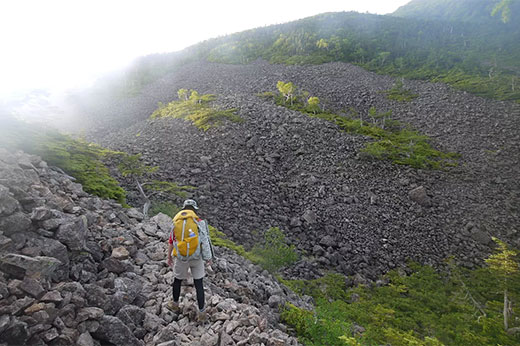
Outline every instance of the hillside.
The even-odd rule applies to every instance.
[[[500,24],[501,18],[500,14],[490,16],[496,3],[488,0],[412,0],[392,13],[393,16],[412,18],[426,20],[485,23],[487,25],[496,24]],[[514,13],[520,13],[520,3],[511,2],[511,11]],[[518,27],[518,20],[513,20],[510,25]]]
[[[261,233],[271,226],[278,226],[287,231],[292,242],[309,255],[317,251],[312,235],[322,231],[327,237],[320,246],[325,249],[332,247],[334,256],[317,264],[322,268],[332,267],[345,274],[359,273],[374,278],[409,258],[428,263],[439,263],[448,255],[459,255],[468,266],[478,263],[488,249],[491,234],[518,241],[513,232],[518,221],[518,134],[519,108],[513,104],[486,100],[455,91],[441,84],[405,81],[405,86],[420,96],[408,104],[388,100],[382,92],[392,87],[395,79],[374,74],[348,64],[337,63],[314,66],[284,66],[258,62],[250,65],[229,65],[206,63],[187,64],[177,73],[166,76],[143,90],[142,96],[81,111],[94,117],[103,124],[90,132],[91,138],[110,148],[131,152],[142,152],[146,161],[161,167],[158,178],[198,187],[195,196],[209,207],[208,216],[214,224],[239,243],[252,244],[259,240],[252,230]],[[294,112],[260,98],[255,94],[274,90],[278,80],[290,81],[318,96],[328,108],[338,110],[354,108],[365,118],[370,107],[383,111],[392,110],[396,119],[409,123],[433,138],[436,146],[462,154],[460,165],[448,172],[416,170],[379,161],[363,160],[358,151],[370,139],[344,133],[335,125]],[[234,108],[245,121],[241,123],[226,123],[221,127],[204,132],[179,119],[147,119],[160,102],[170,102],[180,87],[218,95],[217,104],[227,108]],[[424,206],[411,199],[411,191],[421,186],[426,193]],[[307,276],[301,271],[295,276]]]
[[[327,296],[317,303],[316,312],[323,322],[316,326],[314,318],[297,309],[286,319],[291,326],[306,329],[297,333],[304,339],[310,337],[318,346],[328,334],[332,344],[340,344],[337,338],[360,322],[372,331],[358,337],[384,343],[392,338],[379,324],[377,314],[365,317],[352,305],[350,293],[342,293],[344,280],[348,285],[381,281],[381,275],[394,269],[401,273],[411,260],[446,269],[446,259],[453,255],[459,266],[478,269],[494,247],[491,237],[495,236],[518,248],[520,189],[518,180],[520,165],[519,145],[520,109],[519,104],[480,98],[439,83],[403,80],[403,87],[417,97],[408,102],[389,100],[385,94],[401,79],[376,74],[346,63],[299,66],[272,64],[259,60],[246,66],[203,62],[186,63],[180,69],[149,84],[135,97],[88,103],[86,98],[75,104],[88,138],[112,149],[143,154],[144,162],[160,167],[154,178],[197,187],[192,196],[198,200],[210,222],[236,242],[250,248],[260,243],[267,229],[278,226],[302,256],[301,260],[283,269],[280,274],[283,279],[303,279],[303,287],[321,286],[330,271],[349,277],[333,281],[340,293]],[[370,137],[343,132],[336,124],[289,109],[258,95],[265,92],[275,92],[278,81],[291,82],[320,99],[323,107],[341,114],[348,114],[354,109],[360,118],[368,119],[372,106],[380,112],[392,111],[392,118],[408,124],[430,137],[435,148],[461,154],[457,166],[443,170],[418,169],[364,157],[360,150],[371,141]],[[224,121],[221,125],[204,131],[184,119],[166,118],[149,119],[151,114],[177,98],[177,91],[182,88],[197,90],[201,94],[214,94],[213,108],[234,109],[243,122]],[[449,344],[468,343],[472,335],[444,336],[436,323],[426,322],[402,304],[403,317],[394,316],[398,329],[408,331],[413,327],[403,322],[412,317],[421,331],[413,334],[423,338],[432,330]],[[461,283],[456,283],[449,299],[430,294],[432,309],[445,299],[449,302],[457,301]],[[337,314],[345,314],[344,326],[330,334],[327,326],[338,317],[331,311],[344,305]],[[129,203],[140,206],[142,202],[130,181],[125,181]],[[435,292],[440,292],[438,286],[447,287],[446,278],[432,282],[430,273],[422,282]],[[399,305],[400,300],[392,296],[381,299],[392,306]],[[362,300],[359,305],[368,304],[364,309],[375,313],[370,300]],[[441,311],[434,321],[445,321],[447,311]],[[165,198],[176,205],[182,201],[178,198]],[[474,333],[484,335],[477,323]],[[458,328],[456,323],[447,323],[446,328]],[[319,300],[321,295],[303,290]],[[485,343],[499,340],[490,335]],[[480,274],[478,280],[486,281],[487,276]],[[420,293],[428,288],[418,285]],[[500,337],[507,344],[509,339]]]

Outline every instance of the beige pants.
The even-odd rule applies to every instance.
[[[174,257],[175,261],[174,270],[174,277],[178,279],[188,279],[188,269],[190,269],[193,279],[197,280],[203,278],[205,275],[204,261],[201,258],[197,260],[191,260],[184,262],[179,259]]]

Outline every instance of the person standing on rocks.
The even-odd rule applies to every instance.
[[[174,312],[180,311],[179,300],[182,280],[188,278],[188,268],[193,278],[199,310],[198,321],[204,321],[207,316],[205,310],[205,297],[203,283],[203,278],[205,275],[204,260],[209,261],[213,256],[213,250],[210,239],[207,222],[197,216],[196,211],[199,209],[195,200],[188,199],[183,202],[183,209],[177,213],[173,219],[174,225],[170,233],[167,264],[174,269],[173,296],[173,300],[168,302],[167,308]]]

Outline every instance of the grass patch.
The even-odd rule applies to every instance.
[[[302,343],[306,345],[461,345],[512,345],[520,343],[520,335],[507,334],[504,330],[502,316],[503,295],[496,287],[496,275],[487,268],[482,268],[469,271],[454,267],[449,272],[439,273],[429,266],[411,264],[412,274],[404,275],[398,271],[393,271],[387,274],[388,284],[380,287],[359,287],[347,289],[342,275],[330,274],[322,278],[308,281],[300,280],[282,280],[297,293],[311,295],[316,301],[315,311],[307,311],[288,304],[282,314],[282,320],[294,329]],[[520,298],[520,276],[516,274],[508,279],[511,281],[509,294],[516,303]],[[362,326],[365,331],[357,334],[353,333],[353,325]],[[485,315],[476,307],[471,298],[475,299],[482,307]],[[517,317],[514,323],[517,327],[520,323]]]
[[[76,179],[78,183],[82,184],[85,191],[100,197],[113,199],[126,206],[126,193],[117,180],[111,176],[109,170],[103,161],[112,152],[99,146],[69,137],[53,130],[46,130],[12,119],[4,119],[0,132],[0,145],[13,150],[22,150],[31,154],[38,155],[50,165],[58,167]]]
[[[418,131],[391,118],[391,112],[379,113],[373,106],[369,111],[366,119],[362,119],[355,110],[350,110],[349,115],[340,115],[328,112],[318,106],[319,101],[314,97],[308,98],[308,92],[298,92],[292,83],[279,82],[279,94],[268,93],[258,94],[262,97],[272,99],[279,105],[301,112],[309,116],[323,119],[334,123],[347,132],[372,137],[375,141],[366,145],[361,152],[363,157],[388,160],[395,164],[406,165],[416,168],[439,169],[457,165],[457,160],[461,155],[451,152],[445,153],[432,147],[429,136],[421,135]]]
[[[231,240],[227,238],[225,234],[210,225],[210,234],[212,242],[215,246],[220,246],[228,248],[234,251],[238,254],[248,259],[252,262],[259,265],[266,270],[273,273],[283,267],[291,264],[297,261],[299,257],[294,245],[289,245],[282,230],[276,227],[271,228],[267,230],[264,236],[264,243],[254,246],[250,251],[246,251],[242,245],[238,245]]]
[[[219,110],[210,106],[210,102],[215,100],[215,95],[208,94],[200,95],[192,89],[191,96],[177,101],[172,101],[166,105],[159,103],[158,108],[150,116],[152,119],[166,117],[181,118],[191,122],[198,128],[205,131],[213,127],[220,126],[225,119],[232,122],[243,122],[243,120],[240,116],[236,115],[236,109]]]
[[[296,262],[298,260],[299,256],[294,245],[288,244],[285,235],[282,230],[277,227],[273,227],[268,229],[264,235],[264,243],[255,245],[248,254],[249,257],[253,262],[258,264],[265,269],[273,273],[277,271],[281,268]]]

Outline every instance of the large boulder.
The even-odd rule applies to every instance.
[[[70,222],[60,225],[58,230],[56,234],[57,239],[64,244],[71,250],[81,251],[81,250],[85,249],[86,243],[87,231],[88,231],[87,227],[88,223],[86,217],[83,215],[79,217],[74,222]]]
[[[100,321],[100,325],[98,329],[92,335],[97,339],[108,342],[117,346],[142,346],[145,344],[136,338],[128,327],[118,318],[113,316],[105,315]]]
[[[6,236],[10,236],[17,233],[30,230],[31,224],[31,219],[22,212],[18,212],[4,218],[0,222],[0,229]]]
[[[57,258],[44,256],[30,257],[12,253],[3,256],[0,260],[0,270],[7,274],[19,279],[23,279],[25,275],[35,278],[47,278],[51,276],[56,269],[61,263]]]
[[[0,185],[0,215],[9,215],[11,214],[19,208],[19,204],[17,200],[13,198],[9,192],[8,188],[2,185]]]
[[[21,321],[15,318],[10,323],[4,331],[0,335],[0,341],[6,342],[8,346],[9,345],[25,345],[30,336],[27,323]]]
[[[411,200],[424,207],[431,207],[432,203],[431,199],[427,194],[426,189],[422,186],[420,186],[410,191],[409,192],[409,197]]]

